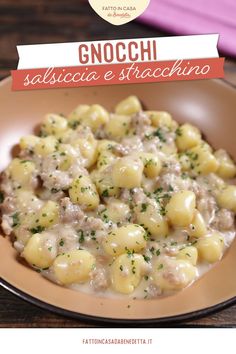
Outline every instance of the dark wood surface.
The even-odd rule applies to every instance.
[[[162,32],[151,27],[145,26],[134,21],[128,24],[119,27],[108,24],[97,16],[90,7],[87,0],[0,0],[0,79],[9,75],[11,69],[17,68],[17,56],[16,45],[25,44],[47,43],[102,39],[150,37],[167,35],[167,33]],[[95,326],[90,324],[56,315],[44,310],[42,310],[18,298],[2,288],[0,288],[0,327],[84,327]],[[236,327],[236,305],[215,314],[193,321],[183,322],[177,326],[191,327],[195,326],[206,327]],[[225,65],[225,79],[236,87],[236,60],[227,58]]]

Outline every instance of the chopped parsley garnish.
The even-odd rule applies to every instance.
[[[126,252],[128,256],[128,257],[132,257],[134,253],[134,250],[130,251],[132,250],[129,250],[126,246],[125,248]]]
[[[12,217],[13,222],[12,226],[15,227],[20,225],[19,214],[18,212],[17,212],[13,214]]]
[[[51,193],[55,194],[56,193],[60,191],[59,189],[53,188],[51,189]]]
[[[102,192],[101,196],[104,197],[109,197],[109,193],[108,189],[106,189]]]
[[[158,194],[163,192],[163,188],[161,187],[159,188],[157,188],[154,192],[154,194]]]
[[[166,210],[164,206],[163,205],[160,209],[160,213],[163,217],[164,216],[166,215]]]
[[[165,266],[163,264],[159,264],[158,269],[159,270],[160,270]]]
[[[123,272],[123,266],[121,264],[119,268],[121,272],[122,270]]]
[[[106,223],[110,222],[109,221],[108,215],[104,213],[108,210],[106,209],[104,209],[101,214],[102,218],[102,220]]]
[[[143,237],[147,242],[149,239],[150,232],[146,230],[145,231],[147,232],[145,232]]]
[[[177,136],[181,136],[182,135],[182,131],[180,127],[178,127],[175,132]]]
[[[23,164],[29,162],[31,162],[31,160],[21,160],[20,163]]]
[[[159,138],[161,142],[166,142],[166,139],[164,135],[163,136],[163,132],[161,128],[158,128],[153,134],[153,135],[158,137]]]
[[[114,149],[115,146],[111,144],[108,144],[107,146],[107,150],[111,150],[110,151]],[[123,123],[123,125],[124,125],[124,124]]]
[[[196,161],[198,158],[198,154],[193,152],[188,151],[187,153],[186,151],[186,155],[193,161]]]
[[[159,256],[160,254],[160,249],[156,250],[156,256]]]
[[[153,159],[145,159],[144,167],[146,168],[147,167],[151,165],[156,165],[156,161],[155,163]]]
[[[83,243],[85,241],[84,234],[83,230],[78,230],[77,233],[79,237],[79,243]]]
[[[150,263],[151,258],[145,255],[143,255],[144,260],[148,263],[149,261]]]
[[[197,242],[197,240],[196,240],[192,242],[191,241],[191,245],[195,245]]]
[[[152,247],[148,250],[154,255],[155,248],[153,247]]]
[[[145,212],[147,209],[148,205],[146,203],[142,203],[141,206],[141,212]]]
[[[40,225],[39,225],[35,227],[30,229],[30,232],[33,234],[40,233],[44,231],[45,229],[46,228]]]
[[[75,130],[78,126],[80,123],[81,122],[75,120],[68,123],[68,124],[71,129]]]
[[[64,242],[65,243],[63,239],[61,239],[59,243],[59,244],[61,247],[64,246]]]

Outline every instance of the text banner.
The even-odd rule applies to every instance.
[[[38,89],[59,88],[85,86],[108,85],[118,84],[145,83],[182,80],[197,80],[215,78],[220,78],[224,77],[224,72],[223,68],[224,62],[224,58],[210,58],[206,59],[180,60],[173,61],[151,62],[147,62],[124,64],[82,66],[70,67],[29,69],[15,70],[11,72],[13,80],[12,87],[13,90],[27,90]]]
[[[195,35],[170,37],[144,38],[96,41],[61,43],[45,44],[25,45],[17,46],[19,60],[17,69],[30,69],[56,67],[66,67],[109,64],[116,64],[137,62],[160,61],[166,61],[182,59],[193,59],[214,58],[219,57],[217,47],[219,36],[218,34],[208,34],[204,35]]]
[[[65,43],[18,46],[19,61],[17,70],[12,71],[13,85],[12,90],[24,90],[89,86],[156,82],[182,80],[192,80],[216,78],[224,77],[223,65],[225,60],[219,57],[217,46],[219,34],[209,34],[207,35],[199,35],[172,37],[127,39],[104,41]]]

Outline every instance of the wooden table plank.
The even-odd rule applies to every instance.
[[[95,325],[87,323],[57,315],[41,309],[22,300],[0,287],[0,328],[3,327],[88,327]],[[178,324],[174,324],[175,327],[209,327],[207,326],[216,327],[236,327],[236,305],[225,310],[212,315],[188,322],[183,322]],[[169,326],[174,326],[170,324]]]
[[[16,68],[18,60],[16,46],[22,44],[50,43],[88,40],[130,38],[162,36],[167,34],[159,30],[146,26],[134,21],[128,24],[119,27],[111,25],[97,16],[88,4],[87,0],[59,0],[55,1],[39,0],[0,0],[0,79],[9,75],[11,70]],[[11,294],[4,289],[0,287],[0,327],[83,327],[92,326],[90,324],[56,315],[31,305]],[[196,320],[182,323],[178,325],[188,327],[197,326],[204,327],[208,326],[225,327],[236,327],[236,305],[230,308],[210,316]],[[236,86],[236,61],[232,59],[227,59],[225,66],[226,80]]]

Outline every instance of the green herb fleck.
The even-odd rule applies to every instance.
[[[60,191],[59,189],[53,188],[51,189],[51,193],[55,194],[56,193]]]
[[[39,225],[35,227],[30,229],[30,232],[33,234],[40,233],[44,231],[45,229],[46,228],[40,225]]]
[[[167,215],[166,214],[166,210],[164,206],[161,206],[160,210],[160,214],[163,216]]]
[[[187,179],[188,177],[188,176],[184,171],[181,175],[182,180],[183,179]]]
[[[125,248],[126,252],[128,256],[128,257],[132,257],[134,253],[134,250],[130,251],[132,250],[129,250],[126,246]]]
[[[148,263],[149,261],[150,263],[151,258],[145,255],[143,255],[144,260]]]
[[[101,195],[103,197],[109,197],[109,193],[108,189],[107,189],[103,191]]]
[[[59,244],[61,247],[64,246],[64,240],[62,238],[59,243]]]
[[[19,214],[17,211],[16,213],[15,213],[12,215],[13,225],[11,226],[15,227],[20,225]]]
[[[77,233],[79,237],[79,243],[83,243],[85,241],[84,234],[83,230],[78,230]]]
[[[146,203],[142,203],[141,206],[141,212],[145,212],[147,209],[148,205]]]
[[[166,139],[164,135],[163,136],[163,132],[161,128],[158,128],[153,134],[153,135],[158,137],[160,140],[160,141],[165,142],[166,142]]]
[[[156,256],[159,256],[160,254],[160,249],[156,250]]]
[[[74,130],[77,128],[80,123],[79,121],[72,121],[68,123],[69,127]]]
[[[178,127],[175,132],[177,136],[181,136],[182,135],[182,131],[180,127]]]
[[[21,160],[20,163],[23,164],[29,162],[31,162],[31,160]]]
[[[152,247],[148,250],[154,255],[155,248],[153,247]]]

